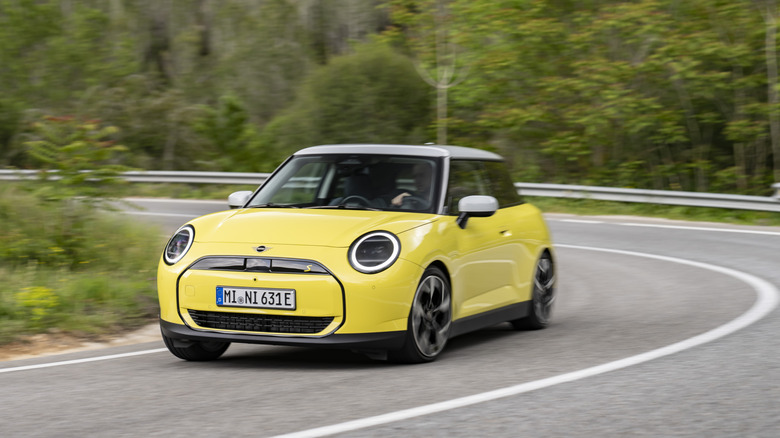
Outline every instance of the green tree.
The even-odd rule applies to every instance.
[[[304,146],[321,143],[419,143],[427,141],[426,129],[430,122],[430,112],[429,88],[419,77],[409,59],[378,43],[356,46],[355,53],[332,59],[330,63],[316,71],[308,77],[294,105],[284,114],[270,123],[263,131],[264,146],[288,152]]]
[[[112,126],[103,126],[99,120],[81,120],[71,117],[46,116],[32,124],[31,140],[25,141],[25,146],[35,165],[41,169],[40,178],[43,183],[36,192],[42,200],[61,202],[76,197],[91,202],[98,202],[110,197],[115,193],[113,189],[124,182],[119,176],[129,168],[120,164],[118,154],[126,151],[125,147],[116,143],[110,138],[117,133],[117,128]]]

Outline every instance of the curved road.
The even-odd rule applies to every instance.
[[[301,435],[451,437],[537,435],[560,436],[651,436],[780,437],[780,312],[776,307],[780,270],[780,228],[730,226],[632,218],[602,218],[548,215],[558,255],[560,293],[552,326],[539,332],[515,332],[507,324],[453,339],[440,360],[429,365],[401,366],[377,362],[351,352],[233,344],[222,359],[208,363],[187,363],[174,358],[158,342],[0,363],[0,436],[273,436],[287,434]],[[224,202],[136,200],[147,209],[133,213],[160,225],[167,235],[190,217],[222,208]]]

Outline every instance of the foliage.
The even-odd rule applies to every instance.
[[[312,73],[303,86],[297,100],[290,110],[269,125],[264,132],[265,147],[289,152],[308,145],[326,143],[421,143],[426,141],[426,129],[431,121],[429,91],[426,84],[421,81],[408,59],[380,43],[356,46],[355,53],[335,59],[329,64]]]
[[[156,311],[154,282],[156,265],[164,241],[154,233],[150,233],[148,227],[130,223],[113,214],[97,212],[83,204],[42,202],[36,197],[13,186],[0,186],[0,220],[3,224],[3,231],[0,235],[0,276],[4,279],[0,289],[0,344],[26,333],[38,332],[52,327],[83,332],[93,332],[111,327],[132,325],[154,316]]]
[[[24,142],[33,164],[41,168],[40,179],[42,183],[36,191],[40,198],[53,201],[62,201],[77,196],[93,202],[110,196],[114,187],[124,182],[119,176],[127,167],[117,163],[119,154],[127,149],[109,138],[117,133],[117,128],[110,126],[102,126],[99,120],[79,120],[72,117],[59,117],[47,116],[32,124],[31,140]]]
[[[210,143],[211,149],[221,151],[211,162],[219,169],[227,169],[238,172],[267,172],[272,171],[276,164],[275,160],[269,158],[268,153],[264,151],[256,127],[249,120],[249,115],[243,103],[234,95],[225,95],[220,98],[216,108],[204,107],[201,115],[193,125],[194,130]]]
[[[717,187],[736,191],[768,193],[765,175],[770,174],[767,118],[771,109],[766,103],[763,45],[764,29],[762,16],[749,1],[730,2],[697,0],[682,3],[657,0],[626,2],[602,1],[575,8],[557,1],[513,2],[480,2],[453,0],[453,30],[461,45],[469,49],[473,72],[462,87],[452,89],[454,128],[460,143],[480,144],[487,140],[506,155],[540,164],[548,181],[611,184],[662,189],[709,190],[716,178]],[[732,184],[723,184],[721,169],[731,168],[735,179]],[[634,174],[626,172],[625,163],[634,163]]]
[[[270,171],[290,151],[306,145],[341,141],[424,142],[446,123],[449,142],[496,150],[510,159],[518,176],[536,180],[665,189],[705,190],[766,194],[780,163],[779,109],[776,98],[777,30],[770,25],[779,18],[775,0],[598,0],[583,2],[552,0],[320,0],[316,1],[176,0],[164,2],[78,0],[0,0],[0,165],[31,167],[23,152],[28,114],[69,114],[80,120],[99,119],[120,129],[113,138],[129,149],[120,164],[151,169]],[[465,81],[447,91],[423,90],[425,82],[411,66],[416,65],[439,85]],[[436,37],[446,37],[444,58],[437,58]],[[372,41],[379,39],[397,49],[393,52]],[[457,70],[450,82],[438,75]]]

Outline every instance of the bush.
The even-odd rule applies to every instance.
[[[262,146],[268,150],[277,150],[289,153],[306,146],[331,143],[377,143],[418,144],[428,141],[427,130],[431,123],[431,88],[420,78],[410,59],[379,43],[371,43],[358,46],[354,54],[334,58],[329,64],[314,72],[308,77],[292,107],[269,123],[262,132]]]
[[[34,195],[11,187],[0,187],[0,217],[5,231],[0,236],[0,310],[0,343],[9,342],[23,335],[55,328],[68,332],[97,333],[120,327],[133,327],[154,317],[157,313],[155,280],[156,266],[165,239],[157,231],[150,232],[149,227],[133,223],[114,213],[100,211],[74,200],[67,202],[43,202]]]

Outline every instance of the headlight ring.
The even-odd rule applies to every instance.
[[[385,231],[374,231],[363,235],[356,240],[350,247],[348,255],[350,264],[353,268],[362,273],[371,274],[380,272],[391,266],[397,259],[400,253],[401,246],[398,238],[392,233]]]
[[[166,264],[171,265],[175,264],[184,257],[192,245],[195,233],[194,228],[190,225],[185,225],[178,230],[169,241],[165,248],[163,255],[163,258]]]

